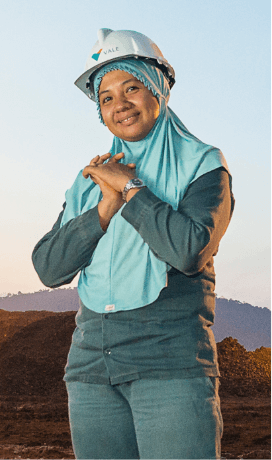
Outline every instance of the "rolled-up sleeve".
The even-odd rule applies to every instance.
[[[173,209],[171,205],[161,200],[147,188],[141,189],[127,204],[122,211],[122,215],[139,233],[157,257],[187,275],[193,275],[201,271],[213,255],[217,253],[219,243],[227,228],[233,211],[234,199],[231,190],[231,179],[227,171],[223,168],[218,168],[200,177],[190,185],[177,210]]]

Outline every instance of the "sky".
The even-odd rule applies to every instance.
[[[136,30],[150,37],[159,47],[176,72],[176,84],[172,90],[169,105],[192,133],[204,142],[221,148],[233,177],[233,189],[236,205],[232,221],[220,244],[219,252],[215,259],[217,296],[249,303],[255,306],[270,308],[270,48],[270,0],[136,0],[95,1],[91,0],[0,0],[1,83],[0,88],[1,105],[0,202],[1,215],[0,230],[0,296],[21,292],[26,293],[45,289],[32,267],[31,254],[34,246],[43,235],[51,229],[58,216],[65,198],[65,192],[72,184],[79,171],[96,155],[108,152],[113,137],[98,120],[95,105],[73,83],[83,72],[88,55],[97,38],[97,29],[102,28]]]

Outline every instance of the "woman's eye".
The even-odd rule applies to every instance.
[[[138,88],[135,86],[131,86],[129,87],[128,87],[127,91],[132,91]]]
[[[105,97],[102,102],[104,103],[102,104],[104,104],[110,101],[111,99],[109,96],[107,97]]]

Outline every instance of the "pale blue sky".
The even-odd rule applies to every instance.
[[[236,207],[232,221],[215,260],[217,275],[216,294],[264,307],[270,307],[270,9],[270,0],[147,0],[128,1],[58,0],[1,0],[0,5],[1,80],[1,165],[0,169],[1,217],[1,255],[0,294],[35,291],[44,288],[33,269],[30,259],[33,247],[42,235],[50,230],[60,211],[66,189],[70,187],[79,170],[87,164],[93,156],[107,152],[111,145],[112,135],[98,122],[95,105],[72,84],[82,72],[90,50],[97,38],[97,30],[102,27],[117,29],[130,29],[142,32],[155,41],[176,72],[176,84],[172,91],[169,104],[192,133],[205,142],[222,149],[232,173]]]

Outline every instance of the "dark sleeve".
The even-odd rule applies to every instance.
[[[233,211],[234,201],[231,191],[231,179],[227,171],[223,168],[218,168],[200,177],[191,184],[176,211],[167,203],[162,201],[147,188],[141,189],[128,203],[122,211],[122,215],[139,233],[157,257],[187,275],[193,275],[203,270],[211,257],[217,253],[219,243],[227,228]]]
[[[68,222],[60,228],[61,221],[65,206],[64,204],[63,209],[58,218],[51,231],[49,232],[38,242],[33,251],[32,260],[36,271],[43,284],[49,287],[54,288],[71,282],[78,272],[88,265],[94,250],[99,240],[105,233],[100,226],[97,206]]]

